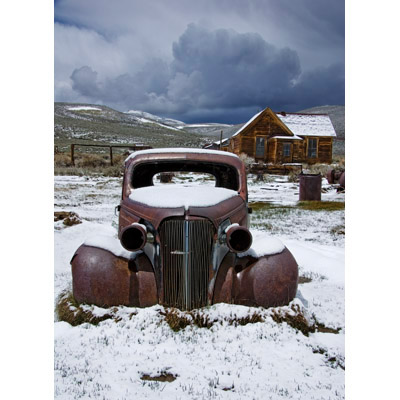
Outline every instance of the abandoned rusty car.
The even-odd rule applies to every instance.
[[[243,162],[236,155],[221,151],[190,149],[153,149],[132,153],[126,160],[119,214],[118,238],[100,241],[88,240],[78,248],[71,260],[74,298],[79,302],[106,307],[122,305],[137,307],[145,307],[157,304],[187,310],[223,302],[243,305],[268,307],[288,304],[296,295],[298,278],[298,266],[290,251],[282,244],[263,252],[259,244],[255,250],[249,226],[249,215],[246,171]],[[158,180],[161,174],[201,174],[211,177],[213,185],[163,184]],[[120,251],[111,245],[112,240],[117,241]]]

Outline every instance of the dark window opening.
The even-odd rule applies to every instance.
[[[291,153],[291,144],[289,143],[283,143],[283,156],[286,157],[290,157]]]
[[[237,191],[239,190],[239,177],[237,169],[235,167],[225,164],[208,162],[190,161],[184,160],[186,161],[168,161],[146,162],[141,163],[135,166],[132,173],[131,180],[131,185],[134,189],[149,186],[153,186],[153,177],[158,174],[168,172],[168,173],[181,172],[191,172],[209,174],[215,177],[215,186],[229,189]]]
[[[256,157],[264,157],[265,149],[265,138],[261,137],[256,137]]]
[[[317,156],[317,139],[309,139],[308,142],[308,158],[316,158]]]

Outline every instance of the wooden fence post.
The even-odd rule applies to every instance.
[[[113,159],[112,146],[110,146],[110,161],[112,167],[113,165]]]
[[[75,166],[74,157],[74,146],[76,145],[72,144],[71,145],[71,163],[74,167]]]

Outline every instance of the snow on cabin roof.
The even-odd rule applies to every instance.
[[[295,136],[320,136],[335,137],[336,133],[328,114],[307,114],[276,112],[275,114]],[[267,109],[265,109],[255,115],[237,131],[231,136],[233,137],[239,134],[247,128],[253,121],[259,117],[261,113]]]
[[[308,114],[286,113],[275,113],[280,120],[297,136],[320,136],[335,137],[336,134],[331,121],[327,114]]]
[[[129,155],[125,162],[126,162],[130,159],[143,154],[150,154],[173,153],[181,153],[185,154],[189,153],[200,154],[224,155],[238,158],[238,156],[232,153],[227,152],[223,151],[192,148],[159,148],[157,149],[150,149],[137,151]]]

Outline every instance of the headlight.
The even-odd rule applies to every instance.
[[[126,250],[131,251],[136,251],[140,250],[145,246],[146,242],[147,234],[147,230],[145,226],[137,223],[132,223],[134,224],[128,226],[123,229],[121,235],[120,240],[122,245]]]
[[[227,229],[226,234],[226,242],[229,248],[233,252],[238,253],[243,252],[249,249],[252,243],[252,236],[250,232],[247,228],[237,225],[233,225]]]

